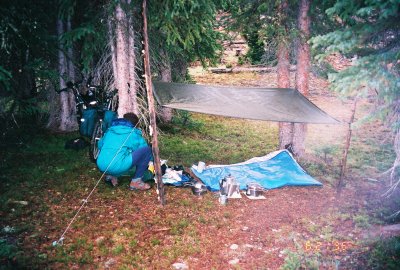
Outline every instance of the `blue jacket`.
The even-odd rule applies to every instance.
[[[119,176],[127,172],[132,166],[132,153],[137,149],[148,145],[144,138],[143,139],[141,130],[136,128],[128,121],[124,119],[115,119],[107,130],[103,137],[99,140],[98,145],[100,152],[97,161],[97,165],[100,171],[105,172],[110,175]]]

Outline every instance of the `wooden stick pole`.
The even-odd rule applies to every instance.
[[[351,126],[354,121],[356,109],[357,101],[357,97],[354,101],[350,120],[348,124],[348,132],[347,134],[345,148],[343,152],[343,155],[341,163],[341,168],[339,181],[337,186],[337,190],[338,194],[340,194],[344,185],[344,179],[346,170],[347,162],[347,158],[351,140],[352,134],[352,128]]]
[[[159,200],[162,206],[166,204],[165,195],[164,186],[162,180],[162,174],[159,154],[157,129],[156,122],[156,116],[154,103],[154,99],[152,87],[151,75],[149,54],[149,50],[147,28],[147,5],[146,0],[143,0],[143,6],[142,4],[143,12],[143,27],[144,49],[144,62],[145,80],[146,88],[150,118],[150,126],[153,134],[152,137],[152,149],[154,160],[154,164],[156,180],[157,192]]]

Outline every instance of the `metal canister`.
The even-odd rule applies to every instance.
[[[226,205],[227,203],[227,201],[228,199],[226,194],[220,194],[219,201],[221,205]]]

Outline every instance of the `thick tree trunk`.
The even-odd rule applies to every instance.
[[[72,92],[68,92],[68,104],[70,111],[70,115],[71,115],[73,119],[71,123],[71,127],[74,131],[78,129],[78,123],[76,120],[76,109],[76,104],[74,95]],[[73,61],[74,57],[73,48],[72,46],[68,48],[67,53],[68,72],[69,78],[70,81],[74,82],[76,81],[75,74],[75,67]],[[72,29],[71,22],[71,18],[72,17],[68,16],[67,25],[67,31],[71,31]]]
[[[60,118],[59,131],[73,131],[76,126],[76,119],[74,118],[73,109],[71,109],[71,105],[69,101],[69,93],[65,91],[60,93],[60,99],[61,107]],[[59,87],[61,89],[67,87],[65,82],[64,77],[67,76],[68,68],[63,45],[61,42],[61,36],[64,32],[64,23],[59,18],[57,21],[57,31],[59,39],[58,63],[58,65],[60,82]]]
[[[126,113],[131,112],[138,113],[136,94],[137,94],[137,88],[135,70],[134,41],[133,31],[131,26],[129,24],[129,20],[126,11],[121,7],[121,3],[125,4],[129,4],[130,0],[122,1],[117,4],[115,12],[116,20],[116,61],[117,77],[115,77],[115,84],[118,90],[119,100],[118,115],[122,116]]]
[[[160,69],[160,76],[161,81],[168,82],[172,82],[172,70],[171,65],[168,54],[162,49],[161,53],[161,57],[163,60],[163,62]],[[166,122],[171,122],[173,115],[173,109],[164,107],[159,107],[158,112],[158,116],[161,121]]]
[[[60,121],[60,114],[61,109],[60,102],[60,98],[58,94],[54,90],[52,86],[48,86],[46,90],[47,90],[47,99],[49,106],[49,117],[46,126],[47,129],[55,131],[58,130],[59,125]]]
[[[118,80],[117,63],[117,58],[115,46],[115,41],[113,32],[113,28],[111,18],[109,18],[108,21],[108,34],[110,51],[112,64],[112,70],[114,78],[114,88],[118,88],[116,84]]]
[[[288,41],[283,39],[281,36],[278,47],[277,56],[278,63],[277,66],[277,82],[278,88],[290,88],[290,63],[289,54]],[[284,149],[286,145],[290,144],[292,142],[293,134],[293,127],[292,123],[279,122],[279,148]],[[287,0],[283,0],[280,5],[279,10],[281,21],[281,25],[286,29],[286,23],[288,4]]]
[[[135,98],[137,94],[138,85],[137,80],[135,68],[136,66],[136,59],[134,39],[134,35],[133,24],[131,16],[130,16],[129,20],[128,29],[128,41],[129,49],[128,53],[129,59],[129,80],[131,100],[132,108],[131,106],[132,111],[136,113],[136,114],[139,112],[138,107],[138,105]]]
[[[310,37],[310,18],[308,14],[310,7],[310,0],[301,0],[300,3],[298,18],[298,27],[300,34],[297,51],[297,64],[296,83],[296,87],[304,96],[308,96],[309,90],[309,82],[310,60],[310,48],[307,42]],[[307,128],[306,124],[294,124],[293,149],[295,156],[302,156],[305,152],[305,140]]]

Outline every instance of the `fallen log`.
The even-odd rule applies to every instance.
[[[274,72],[276,71],[276,67],[236,67],[234,68],[212,68],[209,70],[213,73],[219,74],[222,73],[234,73],[249,72],[266,73],[270,72]],[[292,67],[291,66],[290,71],[295,71],[296,69],[296,67]]]

